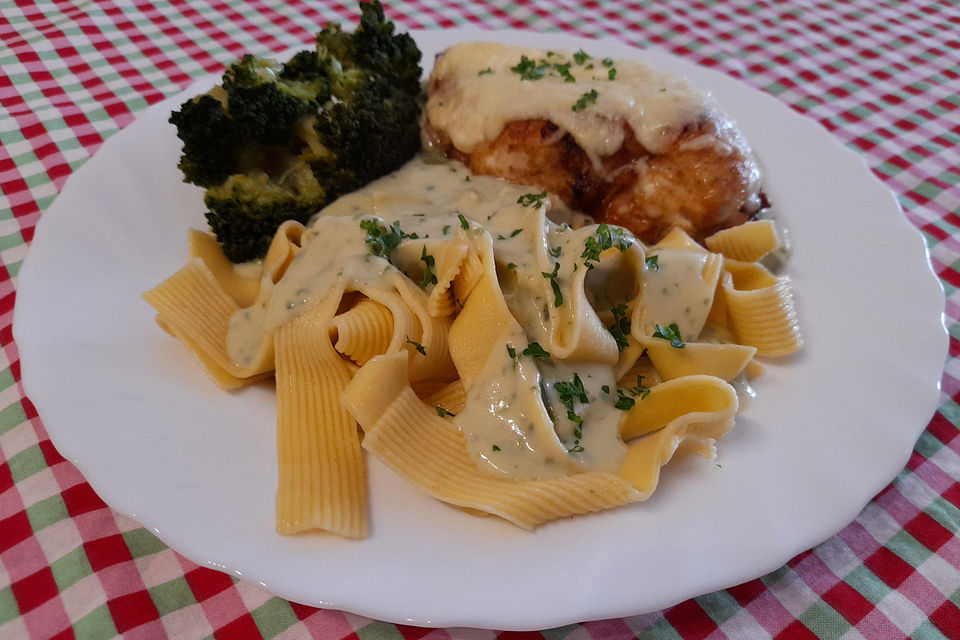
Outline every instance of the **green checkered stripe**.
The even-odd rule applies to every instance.
[[[528,637],[715,638],[731,637],[911,638],[960,638],[960,366],[956,357],[960,350],[960,154],[960,8],[954,0],[803,2],[696,1],[575,3],[570,1],[458,3],[432,0],[389,3],[388,13],[403,28],[444,28],[463,25],[560,31],[656,46],[739,78],[770,93],[820,123],[860,154],[897,196],[909,220],[923,232],[946,293],[950,351],[942,382],[942,403],[901,474],[840,533],[766,576],[649,614],[534,632]],[[420,638],[431,630],[387,624],[340,611],[314,609],[279,599],[253,584],[193,564],[102,502],[75,468],[56,451],[21,386],[19,357],[11,332],[17,277],[39,218],[72,172],[140,111],[242,54],[284,50],[310,41],[319,24],[354,19],[353,4],[271,0],[72,3],[60,0],[44,5],[0,3],[0,360],[0,638],[163,638]],[[442,630],[433,634],[481,638],[499,635],[494,631]]]

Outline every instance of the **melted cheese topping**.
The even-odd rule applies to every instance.
[[[569,133],[592,158],[614,154],[623,145],[625,124],[631,128],[640,144],[653,153],[664,152],[683,126],[708,115],[719,116],[710,97],[686,84],[682,79],[654,69],[639,61],[600,59],[563,51],[512,47],[493,43],[465,43],[451,46],[437,59],[430,80],[431,94],[426,107],[426,117],[433,126],[447,134],[456,148],[466,153],[495,138],[506,123],[517,120],[543,118]]]

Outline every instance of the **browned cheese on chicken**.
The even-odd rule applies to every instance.
[[[748,145],[733,123],[718,111],[711,98],[678,79],[635,61],[588,58],[585,54],[516,48],[489,43],[467,43],[454,46],[439,56],[429,82],[423,126],[425,144],[465,163],[473,173],[496,176],[515,183],[534,185],[558,194],[567,204],[598,220],[626,227],[645,243],[655,243],[676,226],[700,241],[718,230],[744,223],[758,213],[764,200],[759,188],[759,171]]]

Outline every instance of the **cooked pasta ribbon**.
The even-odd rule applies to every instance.
[[[460,411],[466,402],[466,396],[461,380],[457,380],[432,389],[428,393],[423,393],[417,390],[417,394],[428,406],[439,407],[454,414]]]
[[[281,326],[275,334],[277,401],[277,429],[279,484],[276,503],[277,531],[286,535],[319,528],[344,537],[361,538],[367,534],[366,474],[356,422],[342,406],[338,398],[352,378],[352,368],[338,355],[330,341],[330,327],[341,293],[335,292],[308,312]]]
[[[627,441],[664,428],[687,416],[695,423],[721,423],[732,417],[737,411],[739,404],[736,394],[730,386],[721,379],[705,375],[691,375],[679,379],[667,381],[651,387],[649,395],[634,405],[632,409],[625,413],[619,424],[621,437]]]
[[[188,237],[188,251],[191,259],[201,258],[220,286],[234,301],[240,307],[247,307],[253,304],[259,296],[261,280],[260,275],[261,270],[257,267],[253,273],[242,274],[227,257],[213,235],[197,230],[190,230]]]
[[[231,318],[239,309],[238,305],[219,283],[202,258],[195,258],[172,276],[156,287],[144,293],[143,297],[157,312],[157,322],[163,329],[183,342],[215,383],[225,390],[231,390],[260,379],[274,369],[272,345],[265,345],[253,362],[246,366],[233,363],[227,352],[227,337]]]
[[[757,351],[755,347],[736,344],[686,343],[684,348],[674,348],[668,340],[644,337],[640,340],[652,364],[663,379],[670,380],[700,374],[712,376],[728,381],[732,380],[742,373]]]
[[[527,346],[522,329],[509,311],[496,280],[491,265],[469,296],[462,310],[450,328],[450,352],[456,366],[465,393],[470,393],[478,379],[490,381],[497,378],[498,358],[503,358],[504,345],[510,344],[518,353]],[[544,452],[561,460],[566,459],[566,454],[542,399],[539,387],[534,384],[518,384],[512,404],[526,408],[526,417]],[[518,362],[514,374],[529,381],[529,364]]]
[[[803,343],[795,310],[789,279],[785,277],[775,277],[761,265],[727,260],[721,286],[730,323],[730,329],[740,343],[756,347],[758,355],[772,357],[784,356],[798,351]]]
[[[336,331],[336,350],[345,355],[359,365],[363,365],[373,357],[386,352],[389,347],[394,330],[393,316],[389,308],[380,303],[368,298],[364,298],[354,306],[345,312],[334,317],[330,324]]]
[[[400,475],[438,499],[453,505],[496,515],[528,530],[547,521],[572,515],[593,512],[636,501],[641,497],[624,479],[610,473],[590,472],[548,479],[516,480],[494,477],[478,468],[468,452],[463,436],[449,420],[438,416],[434,409],[419,400],[406,379],[406,354],[392,354],[375,358],[360,371],[343,394],[343,402],[350,412],[358,417],[365,434],[363,447]]]
[[[432,254],[436,262],[436,273],[437,283],[430,292],[427,303],[427,308],[430,315],[437,317],[453,315],[458,309],[460,304],[456,294],[455,281],[463,268],[468,254],[469,246],[461,234],[455,240],[442,243]]]
[[[722,230],[705,239],[705,245],[711,251],[723,254],[727,258],[740,261],[753,262],[760,260],[769,253],[779,248],[781,244],[775,224],[772,220],[759,220],[748,222],[738,226]]]
[[[628,412],[619,425],[625,441],[640,436],[644,436],[629,448],[619,473],[646,499],[653,493],[659,481],[660,470],[679,449],[698,453],[709,460],[716,456],[715,442],[731,428],[738,408],[738,400],[735,391],[722,380],[711,376],[693,375],[663,383],[652,388],[649,395]]]

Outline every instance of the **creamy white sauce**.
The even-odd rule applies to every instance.
[[[624,142],[624,125],[628,125],[642,146],[653,153],[662,152],[675,138],[682,127],[709,114],[718,115],[712,99],[677,77],[633,60],[605,60],[595,57],[582,58],[569,51],[512,47],[500,44],[472,42],[453,45],[437,58],[431,77],[431,94],[426,106],[426,119],[437,129],[444,131],[459,151],[470,153],[479,146],[496,138],[505,124],[511,121],[540,118],[547,119],[572,136],[583,150],[594,159],[614,154]],[[523,57],[544,71],[539,79],[525,79],[520,66]],[[709,140],[699,138],[697,144],[710,144]]]
[[[228,352],[237,364],[248,364],[274,329],[337,288],[391,291],[401,277],[420,282],[421,252],[461,234],[467,241],[492,244],[504,298],[518,325],[491,353],[468,393],[465,407],[452,420],[462,432],[478,464],[494,473],[521,478],[548,477],[587,469],[618,470],[626,450],[617,430],[622,412],[615,408],[617,389],[613,369],[618,353],[616,343],[592,308],[575,308],[574,274],[585,269],[582,253],[587,239],[597,227],[575,228],[547,220],[545,212],[563,219],[575,219],[558,198],[546,196],[541,207],[517,204],[521,195],[538,193],[540,189],[513,185],[494,178],[470,175],[460,163],[428,164],[419,157],[396,172],[332,203],[311,221],[302,246],[278,283],[265,276],[259,302],[233,315],[228,340]],[[626,249],[599,263],[587,275],[584,294],[601,313],[608,313],[610,305],[634,298],[641,284],[633,276],[622,277],[644,259],[641,246],[628,239]],[[388,260],[372,254],[359,222],[376,217],[386,226],[398,221],[403,232],[419,237],[404,240]],[[588,319],[586,330],[596,331],[599,345],[590,360],[567,358],[577,338],[571,334],[575,312]],[[577,375],[588,402],[576,398],[571,407],[583,422],[579,434],[556,385],[574,381]],[[533,341],[553,356],[546,361],[521,353]],[[666,260],[668,273],[688,274],[683,260]],[[554,270],[563,302],[558,306],[552,279],[543,275]],[[663,301],[659,307],[662,317],[672,319],[674,305]],[[469,221],[469,229],[463,229],[459,214]]]
[[[698,336],[703,328],[712,305],[717,282],[704,280],[703,272],[708,256],[702,253],[671,249],[661,249],[650,254],[651,258],[656,257],[656,269],[648,263],[645,267],[643,290],[644,315],[642,320],[644,333],[651,336],[656,323],[666,328],[675,322],[683,339],[691,340]]]

